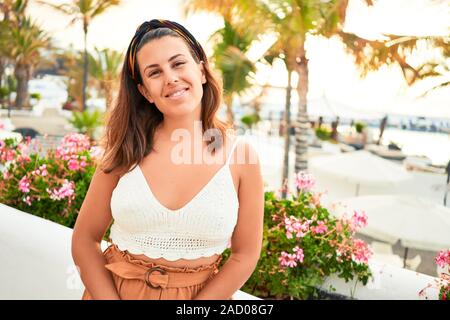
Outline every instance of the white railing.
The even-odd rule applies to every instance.
[[[71,243],[72,229],[68,228],[47,220],[23,212],[0,203],[0,299],[80,299],[84,289],[71,255]],[[431,288],[426,291],[426,296],[419,296],[419,291],[437,279],[426,275],[396,267],[387,265],[379,265],[371,263],[370,266],[374,276],[371,282],[366,286],[352,282],[347,283],[343,280],[336,277],[330,277],[325,283],[322,289],[327,290],[330,285],[336,289],[335,293],[358,299],[437,299],[437,289]],[[256,300],[260,298],[238,291],[232,298],[236,300]],[[102,248],[106,249],[107,244],[103,241]]]
[[[427,288],[428,284],[434,284],[437,278],[413,271],[386,264],[382,264],[371,262],[369,266],[373,276],[365,286],[355,280],[347,282],[337,276],[333,276],[326,280],[322,288],[329,291],[330,286],[334,287],[337,294],[350,298],[365,300],[434,300],[438,299],[438,288],[434,286]],[[424,289],[423,295],[418,294]]]
[[[67,300],[76,300],[81,298],[84,287],[77,271],[71,255],[71,243],[72,229],[63,226],[4,205],[0,203],[0,299],[14,300],[18,299]],[[238,290],[233,296],[233,300],[255,300],[259,298]],[[102,241],[102,250],[106,249],[107,243]]]

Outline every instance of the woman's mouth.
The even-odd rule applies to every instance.
[[[173,100],[176,100],[181,98],[184,97],[189,89],[190,88],[185,88],[178,90],[166,96],[166,98]]]

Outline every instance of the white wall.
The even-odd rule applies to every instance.
[[[7,299],[12,300],[19,299],[68,300],[81,298],[84,288],[77,271],[71,255],[71,243],[72,229],[60,225],[55,223],[23,212],[0,203],[0,299]],[[238,290],[232,298],[236,300],[249,300],[260,299]],[[102,242],[102,249],[106,249],[108,243]]]
[[[80,299],[84,288],[71,256],[71,241],[72,229],[60,225],[4,205],[0,203],[0,299]],[[438,293],[437,288],[431,288],[426,291],[426,297],[419,297],[418,292],[436,279],[430,276],[392,266],[371,263],[370,267],[374,275],[373,279],[366,287],[359,284],[355,287],[354,282],[346,283],[335,276],[328,278],[323,287],[327,290],[331,284],[336,289],[336,293],[359,299],[437,299]],[[247,300],[260,299],[243,292],[239,291],[232,297],[237,300]],[[106,249],[107,244],[103,241],[102,248]]]
[[[436,286],[427,288],[428,284],[433,284],[438,279],[427,275],[390,265],[370,262],[369,266],[373,276],[365,287],[360,282],[356,283],[355,279],[346,283],[343,279],[333,276],[326,280],[322,288],[325,290],[329,289],[330,285],[336,289],[335,293],[351,298],[365,300],[434,300],[438,299],[438,290]],[[421,289],[426,289],[423,296],[419,296]]]

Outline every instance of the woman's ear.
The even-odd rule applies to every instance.
[[[151,103],[154,103],[154,100],[153,100],[148,92],[149,91],[145,88],[146,87],[140,84],[138,84],[138,89],[141,94]]]
[[[207,82],[205,72],[204,61],[200,61],[200,68],[202,75],[202,81],[201,79],[202,84],[205,84]]]

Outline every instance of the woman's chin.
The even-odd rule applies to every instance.
[[[195,113],[197,108],[193,107],[191,106],[193,105],[186,104],[182,104],[180,105],[171,107],[170,109],[166,110],[167,111],[162,113],[167,116],[170,117],[176,117],[189,116]]]

